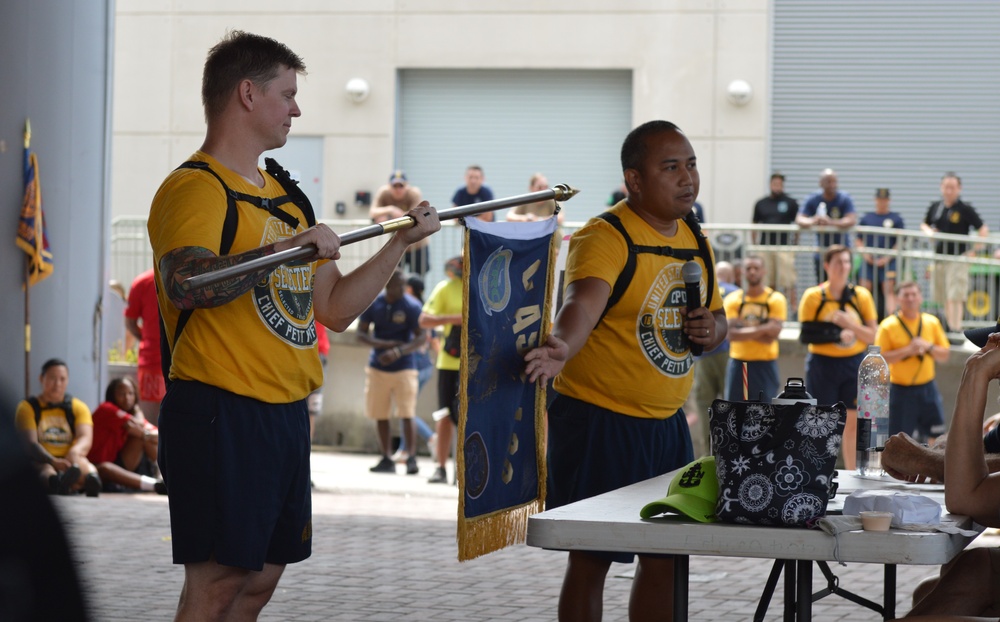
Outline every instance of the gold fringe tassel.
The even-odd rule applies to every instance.
[[[525,542],[527,531],[528,517],[543,510],[543,500],[538,499],[518,507],[505,509],[492,514],[471,519],[458,520],[458,561],[465,561],[500,550],[509,546]]]

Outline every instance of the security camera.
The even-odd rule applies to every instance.
[[[744,80],[737,79],[730,82],[727,88],[728,99],[734,106],[744,106],[752,99],[753,91],[751,85]]]
[[[362,78],[352,78],[345,84],[345,90],[349,99],[355,103],[359,103],[366,99],[369,94],[370,88],[368,82]]]

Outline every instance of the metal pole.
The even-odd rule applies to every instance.
[[[308,244],[230,266],[187,278],[181,282],[181,287],[186,291],[207,287],[229,279],[265,269],[272,269],[287,262],[309,258],[315,253],[315,245]],[[579,191],[565,184],[559,184],[546,190],[441,210],[438,213],[439,220],[443,221],[551,199],[558,200],[567,200],[576,195]],[[408,215],[381,223],[368,226],[348,232],[340,236],[342,246],[414,226],[417,222]]]

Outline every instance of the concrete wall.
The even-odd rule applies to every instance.
[[[108,1],[37,0],[4,3],[0,32],[0,81],[4,86],[0,99],[0,196],[4,217],[0,219],[0,315],[4,322],[0,350],[0,408],[12,415],[15,402],[25,396],[24,319],[24,253],[13,245],[23,192],[22,169],[24,120],[30,116],[32,131],[31,146],[39,160],[44,215],[55,264],[54,274],[30,289],[32,349],[28,372],[31,393],[38,392],[41,363],[53,356],[67,360],[70,369],[69,392],[93,405],[103,392],[104,373],[100,313],[106,275],[109,223],[106,196],[109,124],[109,63],[112,50]]]
[[[270,36],[286,43],[305,59],[310,74],[301,80],[298,100],[304,115],[293,124],[292,134],[324,137],[323,207],[317,211],[332,219],[337,200],[353,206],[355,189],[378,187],[393,163],[398,68],[561,68],[630,69],[633,73],[634,124],[661,117],[676,122],[689,134],[696,148],[702,172],[701,200],[713,222],[745,222],[751,201],[766,190],[770,60],[769,0],[498,0],[459,2],[455,0],[330,0],[289,0],[278,4],[264,0],[119,0],[116,4],[116,32],[112,214],[145,214],[162,177],[201,145],[204,127],[199,95],[201,70],[206,53],[229,29],[242,29]],[[726,87],[734,78],[748,81],[755,91],[751,103],[739,108],[727,102]],[[344,88],[349,78],[362,77],[372,86],[369,98],[358,105],[348,100]],[[575,201],[605,201],[608,188],[583,193]]]

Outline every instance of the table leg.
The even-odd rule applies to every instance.
[[[763,622],[778,580],[785,565],[785,560],[775,560],[767,580],[756,610],[753,618],[753,622]],[[786,609],[787,607],[787,583],[786,581]]]
[[[812,566],[813,562],[810,560],[799,560],[797,563],[797,583],[796,606],[796,620],[799,622],[811,622],[812,588]]]
[[[896,582],[896,576],[897,568],[895,564],[885,564],[884,569],[884,584],[883,617],[884,620],[891,620],[895,618]]]
[[[785,591],[784,614],[783,618],[784,622],[794,622],[796,611],[796,563],[793,559],[784,561],[785,569]]]
[[[676,622],[688,622],[688,617],[689,566],[689,555],[674,555],[674,583],[673,606],[673,620]]]

